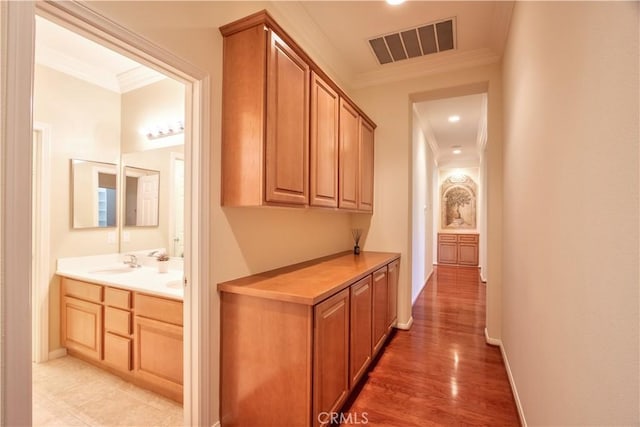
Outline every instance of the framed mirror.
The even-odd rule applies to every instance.
[[[72,225],[73,229],[90,228],[104,228],[117,226],[117,202],[118,196],[117,181],[117,168],[115,164],[90,161],[75,159],[71,159],[72,212]]]
[[[125,227],[157,227],[159,224],[159,194],[160,172],[158,171],[126,166],[124,169],[124,208],[124,223]]]

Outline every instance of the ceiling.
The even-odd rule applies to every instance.
[[[514,2],[506,1],[450,1],[446,2],[409,0],[399,6],[392,6],[383,1],[306,1],[275,1],[269,3],[293,26],[300,26],[308,44],[320,46],[314,51],[332,56],[337,77],[349,87],[358,88],[495,62],[501,60]],[[41,18],[37,18],[36,41],[36,61],[42,64],[117,92],[125,92],[163,78],[164,76],[127,58]],[[479,161],[477,145],[483,111],[482,95],[421,102],[415,106],[422,128],[436,154],[439,167],[456,167],[477,166]],[[456,49],[382,65],[377,62],[368,42],[371,38],[449,18],[455,18]],[[452,124],[445,120],[454,113],[461,116],[460,122]],[[451,154],[451,145],[462,145],[461,155]]]

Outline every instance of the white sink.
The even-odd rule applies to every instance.
[[[182,288],[182,280],[173,280],[175,281],[170,281],[165,284],[166,287],[172,289],[178,289]]]
[[[106,274],[110,275],[119,274],[124,274],[132,272],[136,270],[135,268],[132,268],[128,266],[115,266],[113,267],[101,268],[89,271],[89,273],[94,274]]]

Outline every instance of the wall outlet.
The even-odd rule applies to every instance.
[[[123,242],[130,242],[130,232],[126,231],[124,231],[123,234]]]
[[[115,244],[116,242],[116,232],[114,231],[107,233],[107,243],[110,244]]]

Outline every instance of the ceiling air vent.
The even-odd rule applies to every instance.
[[[455,18],[434,22],[406,30],[376,37],[368,40],[374,54],[381,65],[402,60],[454,49],[456,48],[455,37]]]

